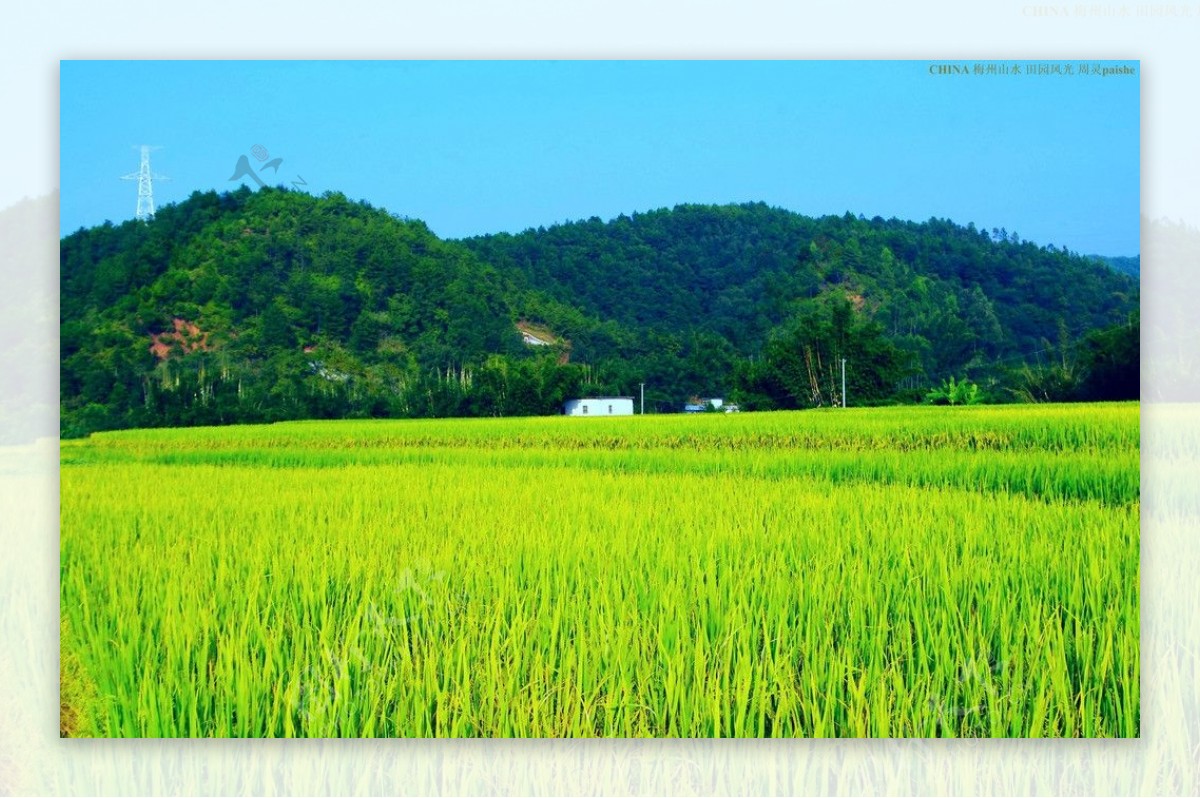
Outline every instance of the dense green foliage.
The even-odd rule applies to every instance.
[[[926,394],[926,402],[939,405],[966,405],[979,404],[982,400],[978,385],[967,380],[956,381],[953,376],[946,381]]]
[[[481,415],[552,412],[576,390],[584,370],[557,366],[554,357],[527,357],[514,323],[506,280],[463,248],[437,239],[421,223],[403,220],[334,194],[320,199],[276,189],[252,193],[246,188],[231,194],[196,194],[185,203],[161,209],[152,224],[108,225],[69,236],[62,241],[62,385],[64,434],[130,426],[170,426],[334,417]],[[150,351],[155,337],[164,343],[162,357]]]
[[[987,231],[934,218],[924,223],[845,216],[814,219],[759,203],[722,207],[687,205],[603,222],[599,219],[465,241],[486,261],[521,275],[523,285],[596,317],[615,320],[628,329],[654,329],[677,335],[698,331],[716,336],[741,356],[760,355],[769,340],[788,334],[815,305],[844,298],[853,302],[856,315],[871,322],[902,355],[903,377],[898,383],[894,359],[864,360],[848,339],[828,346],[833,358],[852,357],[865,380],[887,382],[889,395],[898,388],[925,389],[956,373],[967,373],[999,391],[1011,381],[1010,369],[1057,337],[1064,324],[1075,339],[1088,331],[1125,322],[1138,305],[1138,282],[1088,259],[1051,246],[1039,247],[1005,230]],[[569,320],[549,319],[553,325],[568,327]],[[603,349],[589,354],[598,358],[610,353]]]
[[[1064,338],[1062,344],[1043,351],[1034,365],[1025,364],[1019,372],[1016,387],[1011,390],[1018,398],[1029,401],[1047,401],[1051,402],[1138,399],[1140,394],[1140,327],[1135,313],[1127,324],[1092,331],[1080,341],[1069,345]]]
[[[105,224],[61,240],[61,419],[66,437],[113,428],[239,423],[314,418],[546,414],[579,393],[633,394],[645,382],[649,410],[678,411],[688,396],[726,396],[749,408],[801,408],[840,401],[840,361],[847,358],[847,393],[855,404],[915,401],[950,375],[968,375],[994,399],[1035,398],[1021,369],[1065,329],[1075,347],[1091,331],[1123,323],[1138,304],[1138,284],[1091,259],[937,219],[922,224],[847,216],[813,219],[763,205],[691,206],[456,242],[440,240],[421,224],[340,196],[242,188],[229,194],[197,193],[184,202],[162,208],[152,223]],[[516,326],[524,321],[548,333],[548,346],[525,346]],[[1115,347],[1099,359],[1119,370],[1138,352]]]
[[[72,734],[110,736],[1136,736],[1139,732],[1139,410],[1128,405],[885,408],[767,414],[427,421],[348,421],[106,433],[61,445],[61,585],[63,694]]]
[[[1094,258],[1107,265],[1111,268],[1119,272],[1130,276],[1136,279],[1140,279],[1140,256],[1091,256]]]

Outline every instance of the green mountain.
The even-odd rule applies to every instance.
[[[605,222],[595,219],[510,235],[495,235],[463,241],[482,259],[515,276],[518,285],[627,327],[675,331],[703,330],[718,334],[743,355],[757,352],[770,333],[806,301],[832,291],[849,297],[857,310],[880,322],[889,337],[918,358],[918,374],[929,380],[996,357],[1008,358],[1042,348],[1045,339],[1058,340],[1062,323],[1076,334],[1122,321],[1137,306],[1138,284],[1083,258],[1052,247],[1039,247],[1001,230],[989,232],[936,219],[923,223],[846,216],[815,219],[760,204],[731,206],[680,206]]]
[[[648,408],[677,411],[690,395],[739,397],[749,407],[799,407],[836,401],[829,370],[844,356],[848,361],[848,394],[861,403],[912,400],[954,374],[982,381],[996,397],[1016,396],[1026,378],[1014,371],[1051,346],[1074,347],[1094,331],[1126,323],[1138,304],[1138,283],[1087,258],[941,220],[916,223],[848,216],[813,219],[763,205],[692,206],[459,241],[441,241],[424,225],[333,193],[318,197],[285,189],[194,194],[184,202],[160,209],[154,221],[82,229],[61,239],[61,425],[64,436],[120,427],[255,422],[295,418],[528,414],[556,412],[565,398],[582,393],[632,393],[645,381]]]
[[[1117,272],[1131,276],[1136,280],[1140,278],[1140,256],[1105,256],[1093,255],[1091,257],[1103,263]]]

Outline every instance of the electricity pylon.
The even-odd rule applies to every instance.
[[[138,197],[136,211],[136,219],[140,221],[149,221],[154,218],[155,210],[152,185],[154,180],[168,180],[165,176],[153,174],[150,168],[150,150],[159,148],[146,145],[140,145],[140,167],[138,172],[125,175],[122,179],[138,181]]]

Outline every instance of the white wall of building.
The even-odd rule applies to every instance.
[[[632,415],[634,411],[633,397],[596,397],[567,400],[564,405],[564,414],[570,416],[605,416]]]

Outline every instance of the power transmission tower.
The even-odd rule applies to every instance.
[[[141,221],[149,221],[154,218],[155,210],[152,185],[154,180],[168,180],[165,176],[153,174],[150,168],[150,150],[159,148],[146,145],[140,145],[140,167],[138,172],[125,175],[121,179],[138,181],[138,197],[136,211],[136,220]]]

